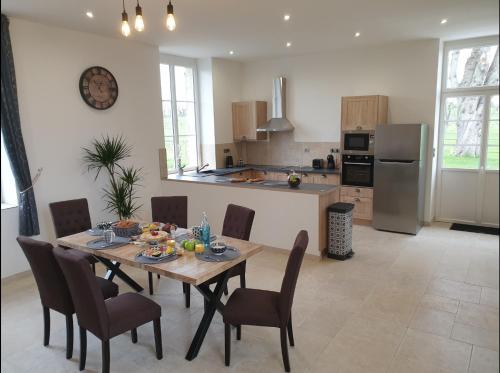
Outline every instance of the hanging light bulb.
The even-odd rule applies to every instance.
[[[121,31],[124,36],[127,37],[129,36],[131,31],[130,28],[128,21],[128,15],[126,12],[124,4],[124,0],[123,1],[123,7],[122,18]]]
[[[174,31],[176,27],[176,21],[175,21],[173,5],[172,5],[170,0],[169,1],[169,3],[167,7],[167,13],[166,26],[169,31]]]
[[[137,1],[136,12],[135,24],[135,28],[138,32],[142,32],[144,29],[144,21],[142,15],[142,9],[140,5],[139,6],[139,1]]]

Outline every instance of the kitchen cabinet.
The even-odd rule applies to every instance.
[[[232,102],[232,113],[233,137],[234,141],[246,141],[267,140],[267,133],[257,132],[257,128],[263,126],[267,121],[267,102],[263,101],[249,101],[245,102]]]
[[[387,124],[388,100],[387,96],[374,95],[372,96],[358,96],[342,97],[341,120],[341,127],[342,131],[362,130],[374,130],[377,124]]]
[[[243,178],[250,179],[254,177],[254,174],[252,170],[244,170],[246,171],[242,171],[229,174],[230,177],[237,178]]]
[[[341,202],[351,203],[354,204],[353,218],[365,220],[372,220],[373,212],[373,188],[343,187],[342,185],[340,193],[340,198]]]
[[[254,170],[253,173],[253,178],[261,178],[265,180],[269,180],[269,176],[267,171],[258,170]]]
[[[340,176],[337,174],[314,174],[314,184],[319,184],[336,185],[340,185]]]
[[[310,173],[302,173],[301,176],[301,183],[306,184],[314,184],[314,174]]]

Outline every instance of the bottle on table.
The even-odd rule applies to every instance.
[[[202,217],[201,226],[200,224],[201,232],[201,240],[203,243],[205,247],[205,249],[208,249],[210,245],[210,226],[208,222],[208,218],[206,212],[203,212]]]

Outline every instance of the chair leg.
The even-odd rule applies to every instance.
[[[282,352],[282,356],[285,369],[286,372],[290,372],[290,368],[288,352],[287,339],[287,332],[286,327],[281,327],[280,330],[281,348]]]
[[[226,296],[228,295],[228,289],[227,284],[226,284],[223,291]]]
[[[136,344],[138,340],[137,333],[137,329],[135,328],[134,327],[131,331],[131,335],[132,343]]]
[[[80,339],[80,357],[79,370],[81,371],[85,369],[86,362],[87,342],[87,336],[85,328],[79,327]]]
[[[155,346],[157,359],[160,360],[163,358],[162,344],[161,329],[161,323],[160,319],[153,320],[154,328]]]
[[[289,321],[287,325],[288,334],[290,345],[291,346],[293,347],[294,345],[294,340],[292,324],[292,319],[290,314],[290,316]]]
[[[241,340],[241,325],[239,325],[236,327],[237,331],[237,340]]]
[[[66,345],[67,343],[66,352],[66,356],[67,360],[72,358],[73,350],[73,338],[74,340],[73,333],[73,319],[72,315],[66,315],[66,328],[67,338]]]
[[[231,339],[230,324],[226,323],[225,324],[225,364],[226,366],[230,366],[230,361],[231,343]]]
[[[148,278],[149,290],[149,294],[152,295],[153,295],[153,277],[151,272],[148,272]]]
[[[188,283],[183,283],[183,291],[185,295],[185,306],[186,308],[190,308],[190,284]]]
[[[50,334],[50,311],[48,307],[43,307],[44,328],[43,346],[47,346],[49,344]]]
[[[92,270],[92,271],[95,275],[96,273],[96,268],[95,263],[93,263],[91,264]]]
[[[110,344],[109,340],[105,341],[102,341],[102,373],[109,373],[110,371]]]
[[[240,276],[240,287],[242,288],[246,288],[246,279],[245,272],[243,272]]]

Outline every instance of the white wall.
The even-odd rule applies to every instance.
[[[360,49],[340,50],[332,52],[250,62],[243,64],[242,100],[266,100],[271,103],[272,89],[272,79],[281,75],[287,77],[287,116],[295,126],[295,141],[320,142],[340,142],[341,96],[381,94],[389,96],[389,123],[427,123],[431,127],[429,132],[432,136],[435,119],[436,91],[439,60],[439,40],[422,40]],[[431,188],[431,161],[428,168],[426,221],[431,220],[430,198]],[[432,137],[429,142],[429,160],[432,155]],[[271,108],[268,104],[269,115]]]
[[[18,94],[23,135],[32,174],[41,166],[45,169],[34,189],[39,213],[41,233],[39,238],[50,241],[54,240],[54,232],[47,203],[54,201],[84,197],[88,198],[93,223],[111,216],[103,212],[102,189],[105,180],[102,176],[95,182],[92,175],[88,174],[81,160],[83,146],[88,146],[93,139],[104,134],[122,134],[133,148],[133,164],[143,168],[144,186],[137,191],[144,205],[140,212],[143,217],[150,216],[150,197],[161,192],[158,162],[158,149],[164,147],[163,138],[159,70],[159,53],[156,47],[125,40],[108,38],[43,25],[13,18],[10,26],[18,88]],[[81,98],[78,87],[79,78],[84,69],[94,65],[100,65],[110,70],[118,81],[119,95],[114,106],[104,111],[95,110],[86,105]],[[29,268],[14,239],[17,235],[17,210],[2,210],[2,278]]]
[[[215,141],[216,144],[233,143],[232,118],[232,107],[230,103],[241,100],[242,88],[242,64],[238,62],[217,58],[212,59],[214,107]]]

